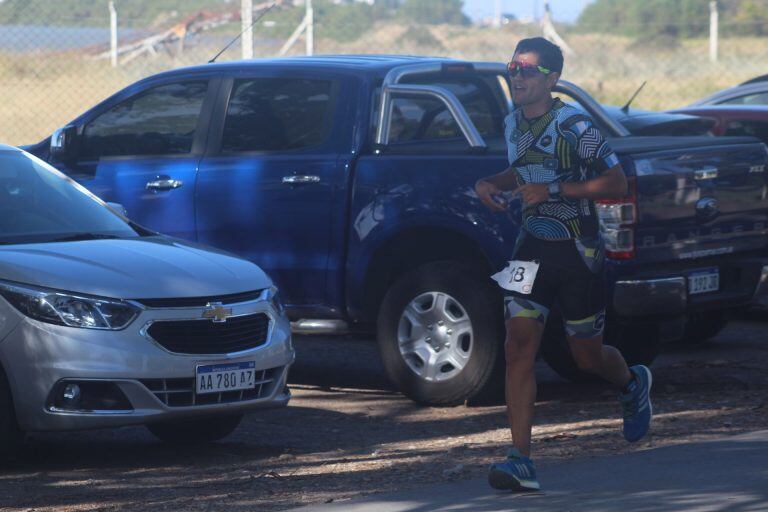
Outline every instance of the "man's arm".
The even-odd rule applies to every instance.
[[[506,210],[508,206],[507,202],[499,197],[502,191],[509,191],[517,189],[518,185],[516,177],[516,173],[512,167],[509,167],[502,172],[479,180],[475,183],[475,191],[479,199],[490,209],[495,212],[502,212]]]
[[[620,198],[627,194],[627,180],[621,167],[618,163],[597,177],[585,182],[567,182],[561,184],[561,196],[571,199],[587,199],[594,200]],[[548,185],[533,183],[521,186],[516,190],[521,196],[526,206],[530,206],[550,200],[549,199]]]
[[[561,196],[572,199],[587,199],[594,200],[620,198],[627,195],[627,180],[621,166],[618,164],[609,169],[599,176],[591,180],[583,182],[562,183]]]
[[[510,166],[500,173],[478,180],[478,183],[485,182],[492,184],[500,191],[511,191],[516,189],[518,185],[516,175],[514,168]]]

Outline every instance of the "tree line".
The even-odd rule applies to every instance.
[[[706,36],[709,31],[710,9],[709,0],[597,0],[584,9],[577,22],[576,28],[584,32],[605,31],[635,37],[650,37],[661,35],[683,38]],[[719,15],[719,29],[722,35],[768,35],[768,0],[719,0],[717,4]]]

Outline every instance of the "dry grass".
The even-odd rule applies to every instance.
[[[612,104],[623,103],[645,79],[649,83],[635,102],[637,108],[662,109],[681,106],[710,93],[763,73],[768,69],[768,47],[764,38],[734,38],[721,41],[720,62],[713,64],[708,61],[708,43],[707,39],[687,40],[675,48],[644,48],[630,39],[606,34],[573,34],[566,37],[576,53],[567,57],[564,78],[574,81],[596,96],[599,101]],[[212,46],[194,46],[178,58],[165,54],[140,58],[114,70],[106,60],[91,60],[76,52],[33,52],[0,54],[0,94],[5,101],[0,104],[0,141],[15,144],[27,144],[40,140],[102,99],[140,78],[165,69],[204,62],[218,50]],[[472,27],[438,26],[418,27],[432,36],[424,38],[430,45],[419,44],[419,39],[405,36],[407,26],[381,23],[357,41],[344,43],[321,39],[315,42],[317,53],[395,53],[437,55],[476,60],[501,61],[508,59],[517,41],[531,33]],[[255,49],[258,56],[275,55],[275,45]],[[238,57],[239,49],[236,44],[222,59]],[[300,42],[293,50],[297,54],[304,50]]]

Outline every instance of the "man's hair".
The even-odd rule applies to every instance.
[[[531,53],[537,53],[539,57],[539,65],[548,69],[553,72],[562,73],[564,59],[560,47],[549,41],[541,37],[522,39],[517,45],[514,54]]]

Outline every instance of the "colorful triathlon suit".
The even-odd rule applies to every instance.
[[[601,335],[603,331],[605,303],[603,264],[604,257],[598,219],[593,200],[558,197],[523,209],[521,232],[511,260],[539,263],[538,271],[528,294],[509,290],[504,304],[507,318],[523,317],[537,319],[545,324],[550,308],[557,304],[566,322],[566,329],[569,335],[579,338],[589,338]],[[582,111],[556,98],[550,111],[535,119],[526,119],[521,108],[515,110],[504,120],[509,162],[516,172],[518,184],[564,182],[584,182],[593,179],[619,163],[618,158],[588,116]]]

